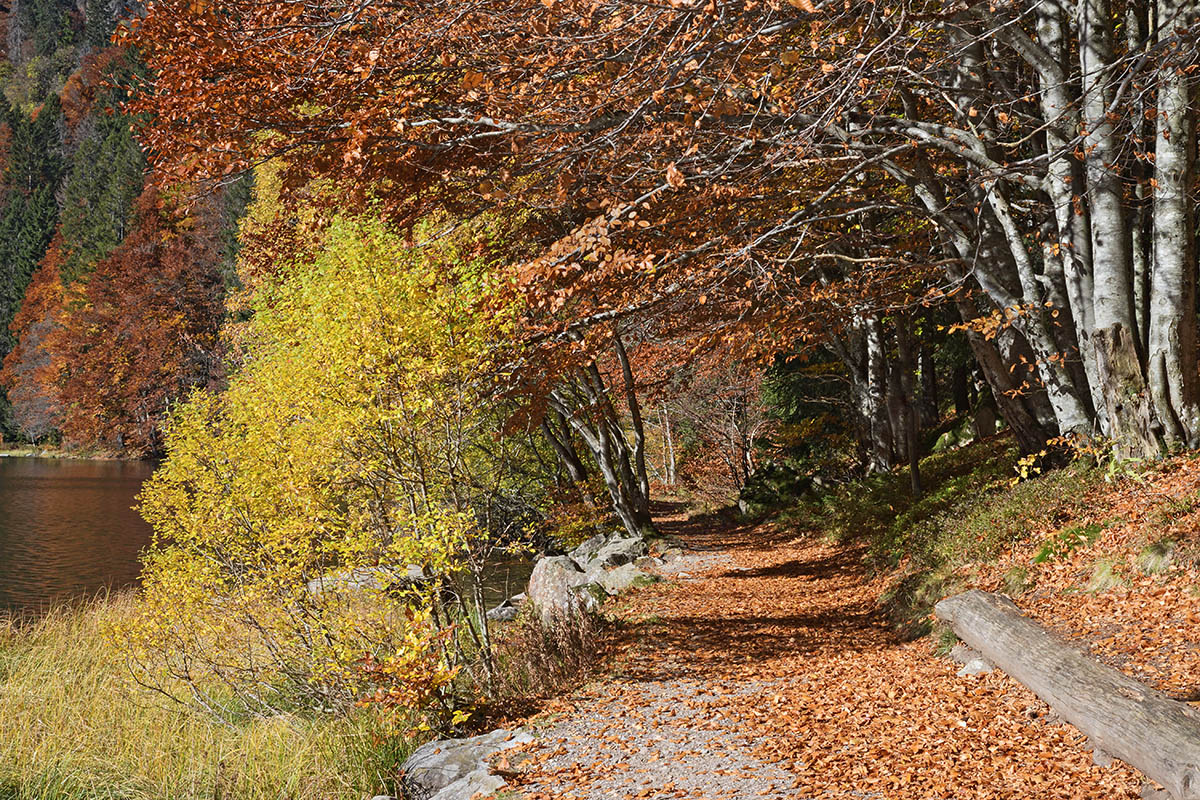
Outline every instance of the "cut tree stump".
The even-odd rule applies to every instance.
[[[1009,598],[975,589],[944,599],[934,607],[936,616],[951,626],[957,636],[1052,707],[1062,717],[1091,738],[1094,747],[1124,761],[1165,787],[1175,800],[1200,800],[1200,712],[1092,659],[1023,614]]]

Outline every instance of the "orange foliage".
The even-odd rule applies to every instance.
[[[54,384],[64,410],[61,426],[67,444],[123,450],[134,453],[154,453],[161,447],[160,426],[169,403],[185,394],[193,386],[214,384],[222,373],[217,332],[222,315],[223,286],[217,268],[220,254],[214,219],[173,219],[173,210],[154,189],[146,189],[135,205],[136,227],[110,257],[98,264],[84,286],[74,285],[61,318],[61,325],[48,339],[45,346],[51,354]]]
[[[34,440],[42,438],[57,428],[61,417],[61,408],[53,383],[53,373],[50,355],[44,348],[45,342],[52,337],[63,304],[64,294],[60,271],[63,260],[62,239],[56,235],[32,277],[21,306],[9,327],[18,343],[5,358],[0,375],[0,381],[12,404],[15,423],[24,434]]]
[[[1133,769],[1119,762],[1109,769],[1095,765],[1087,738],[1052,716],[1046,703],[998,670],[986,675],[958,677],[953,662],[933,656],[928,640],[908,642],[890,630],[877,600],[889,578],[868,575],[859,551],[774,526],[733,526],[708,516],[691,523],[661,525],[704,553],[685,569],[692,579],[659,584],[632,595],[619,611],[628,632],[621,663],[610,674],[552,710],[562,713],[534,744],[507,754],[516,790],[531,800],[549,800],[563,796],[621,798],[816,798],[877,797],[898,800],[937,798],[1097,800],[1137,798],[1141,779]],[[1062,594],[1064,604],[1078,602],[1079,592]],[[1156,645],[1152,637],[1135,640],[1135,646]]]
[[[128,55],[123,48],[111,47],[101,50],[93,51],[84,57],[82,64],[67,79],[60,94],[63,115],[69,129],[74,130],[80,121],[93,111],[97,90],[102,87],[110,67]]]

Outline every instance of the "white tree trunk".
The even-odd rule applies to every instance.
[[[1176,30],[1187,30],[1193,11],[1192,0],[1158,0],[1158,42],[1166,52],[1159,74],[1156,120],[1153,249],[1153,268],[1149,307],[1148,377],[1158,417],[1168,442],[1195,446],[1198,434],[1196,316],[1196,261],[1194,216],[1188,194],[1192,184],[1195,141],[1191,82],[1177,58],[1171,57],[1180,51]]]

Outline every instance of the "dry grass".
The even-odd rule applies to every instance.
[[[251,719],[233,727],[180,709],[132,684],[121,654],[103,635],[104,622],[132,611],[134,600],[125,596],[76,610],[60,610],[33,624],[0,623],[0,800],[118,800],[215,798],[315,800],[368,797],[391,787],[394,770],[407,746],[403,738],[390,732],[375,712],[364,711],[349,719],[285,717]]]

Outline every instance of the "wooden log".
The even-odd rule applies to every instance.
[[[936,616],[951,626],[958,637],[1050,705],[1062,717],[1091,738],[1094,747],[1127,762],[1164,787],[1177,800],[1200,800],[1200,711],[1171,698],[1091,658],[1025,616],[1008,597],[972,590],[944,599],[934,607]]]

